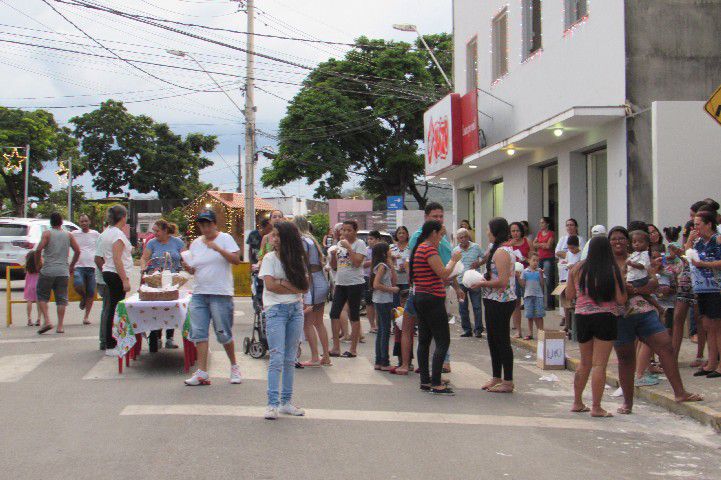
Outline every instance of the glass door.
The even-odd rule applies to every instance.
[[[587,154],[587,181],[588,191],[587,195],[588,201],[587,209],[588,213],[588,223],[589,227],[600,224],[606,226],[608,217],[607,212],[608,199],[607,198],[607,150],[606,149]]]
[[[499,180],[492,184],[493,201],[493,217],[499,217],[503,215],[503,201],[504,187],[503,180]]]

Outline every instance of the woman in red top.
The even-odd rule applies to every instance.
[[[444,395],[455,395],[451,388],[442,384],[441,375],[444,361],[450,342],[450,334],[445,306],[445,282],[450,276],[461,257],[461,250],[454,251],[448,266],[444,266],[437,249],[446,229],[438,221],[427,221],[422,228],[421,233],[411,254],[410,271],[410,279],[414,287],[414,304],[417,314],[419,332],[417,353],[421,384],[421,390]],[[432,375],[429,375],[429,348],[432,339],[436,342],[432,365]]]
[[[535,238],[533,245],[539,255],[540,267],[544,272],[547,301],[547,309],[551,310],[555,308],[555,303],[552,293],[555,287],[555,235],[552,229],[551,219],[548,217],[542,217],[539,223],[540,229]]]
[[[521,262],[526,268],[528,265],[527,257],[531,249],[531,245],[525,235],[525,228],[521,222],[512,222],[510,226],[511,239],[505,245],[511,247],[516,255],[516,261]],[[521,305],[523,297],[523,288],[518,280],[517,275],[516,290],[517,297],[516,304],[512,317],[514,328],[516,331],[515,338],[523,338],[521,327],[522,320],[521,315]]]

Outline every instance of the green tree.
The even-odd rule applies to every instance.
[[[52,191],[46,196],[37,202],[37,208],[32,211],[34,215],[44,218],[48,218],[52,212],[60,212],[66,220],[75,221],[72,219],[68,218],[67,199],[67,188]],[[73,185],[73,196],[72,194],[73,209],[76,219],[79,213],[83,213],[86,199],[84,189],[79,185]]]
[[[28,112],[23,110],[0,107],[0,145],[21,147],[30,144],[30,172],[28,196],[42,199],[47,196],[51,189],[51,184],[37,177],[36,173],[41,171],[48,162],[66,162],[73,160],[74,176],[84,173],[84,164],[79,161],[78,143],[70,134],[70,129],[59,127],[51,113],[43,110]],[[24,168],[15,173],[0,167],[0,197],[9,201],[7,207],[19,216],[23,211],[24,184]],[[2,153],[11,154],[11,150],[3,149]],[[0,158],[0,165],[5,166],[4,158]],[[23,148],[18,152],[24,156]]]
[[[208,185],[199,181],[199,171],[213,163],[201,155],[214,150],[217,145],[217,137],[194,133],[188,134],[185,139],[173,133],[167,124],[154,122],[152,118],[142,115],[136,116],[127,111],[122,101],[108,100],[95,110],[70,120],[75,126],[74,132],[80,141],[89,170],[93,175],[93,187],[109,195],[122,193],[127,189],[134,189],[141,193],[156,192],[160,198],[187,198]]]
[[[416,187],[415,180],[423,171],[424,163],[418,147],[423,138],[423,114],[426,109],[445,95],[448,90],[440,73],[425,50],[407,43],[361,38],[357,42],[359,46],[346,54],[343,60],[332,59],[319,65],[304,81],[302,90],[292,100],[280,125],[279,151],[269,168],[264,169],[261,179],[266,187],[279,187],[304,177],[309,184],[319,182],[314,195],[319,198],[339,197],[343,185],[354,172],[363,177],[359,185],[375,198],[410,193],[424,206],[426,199]],[[445,71],[450,71],[451,63],[452,41],[450,34],[425,36],[437,55]]]
[[[320,243],[322,243],[323,238],[328,231],[329,227],[329,214],[325,213],[318,213],[314,214],[307,215],[308,222],[312,225],[313,229],[313,234]]]
[[[182,207],[178,207],[163,215],[163,218],[170,222],[175,223],[178,227],[178,235],[182,235],[184,236],[188,229],[190,221],[187,216]]]

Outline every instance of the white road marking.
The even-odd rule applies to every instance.
[[[452,360],[451,363],[452,373],[448,374],[453,386],[459,388],[480,389],[482,385],[489,381],[491,377],[486,373],[480,369],[466,362]]]
[[[305,420],[356,421],[395,423],[413,423],[497,426],[501,427],[546,428],[556,429],[618,431],[619,425],[601,420],[592,420],[568,418],[530,417],[495,415],[456,414],[427,412],[349,410],[307,409]],[[265,408],[260,406],[212,405],[187,404],[183,405],[127,405],[119,415],[128,416],[161,415],[196,416],[220,416],[262,418]],[[286,417],[290,419],[300,419],[304,417]],[[624,428],[630,427],[624,423]]]
[[[80,336],[82,337],[63,336],[43,337],[18,339],[10,339],[0,340],[0,344],[10,344],[33,343],[38,343],[58,341],[98,340],[98,336],[96,335],[94,336]]]
[[[46,360],[53,356],[52,352],[43,354],[34,354],[12,355],[0,357],[0,383],[17,382],[36,368]]]
[[[331,383],[346,384],[377,385],[392,385],[392,382],[385,378],[388,373],[374,370],[372,364],[364,357],[359,356],[351,359],[339,358],[333,358],[334,366],[323,369],[330,379]]]
[[[239,311],[235,311],[234,314],[235,317],[245,316],[247,312],[240,310]]]
[[[251,357],[240,352],[236,352],[236,360],[240,368],[242,378],[250,380],[267,380],[267,365],[268,361],[265,359],[260,359],[256,360]],[[219,352],[210,352],[209,365],[209,376],[217,378],[227,378],[230,374],[230,365],[226,354],[223,350]]]
[[[118,373],[118,364],[117,357],[111,357],[103,356],[83,378],[83,380],[95,380],[139,378],[148,376],[150,373],[148,369],[140,368],[135,368],[135,362],[131,360],[131,367],[127,368],[124,366],[122,375]]]

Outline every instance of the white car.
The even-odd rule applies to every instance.
[[[40,241],[43,232],[51,228],[49,219],[22,218],[4,217],[0,219],[0,277],[5,277],[6,267],[11,266],[24,266],[27,253],[36,248]],[[63,221],[63,227],[66,231],[70,232],[80,229],[77,225],[68,221]]]

